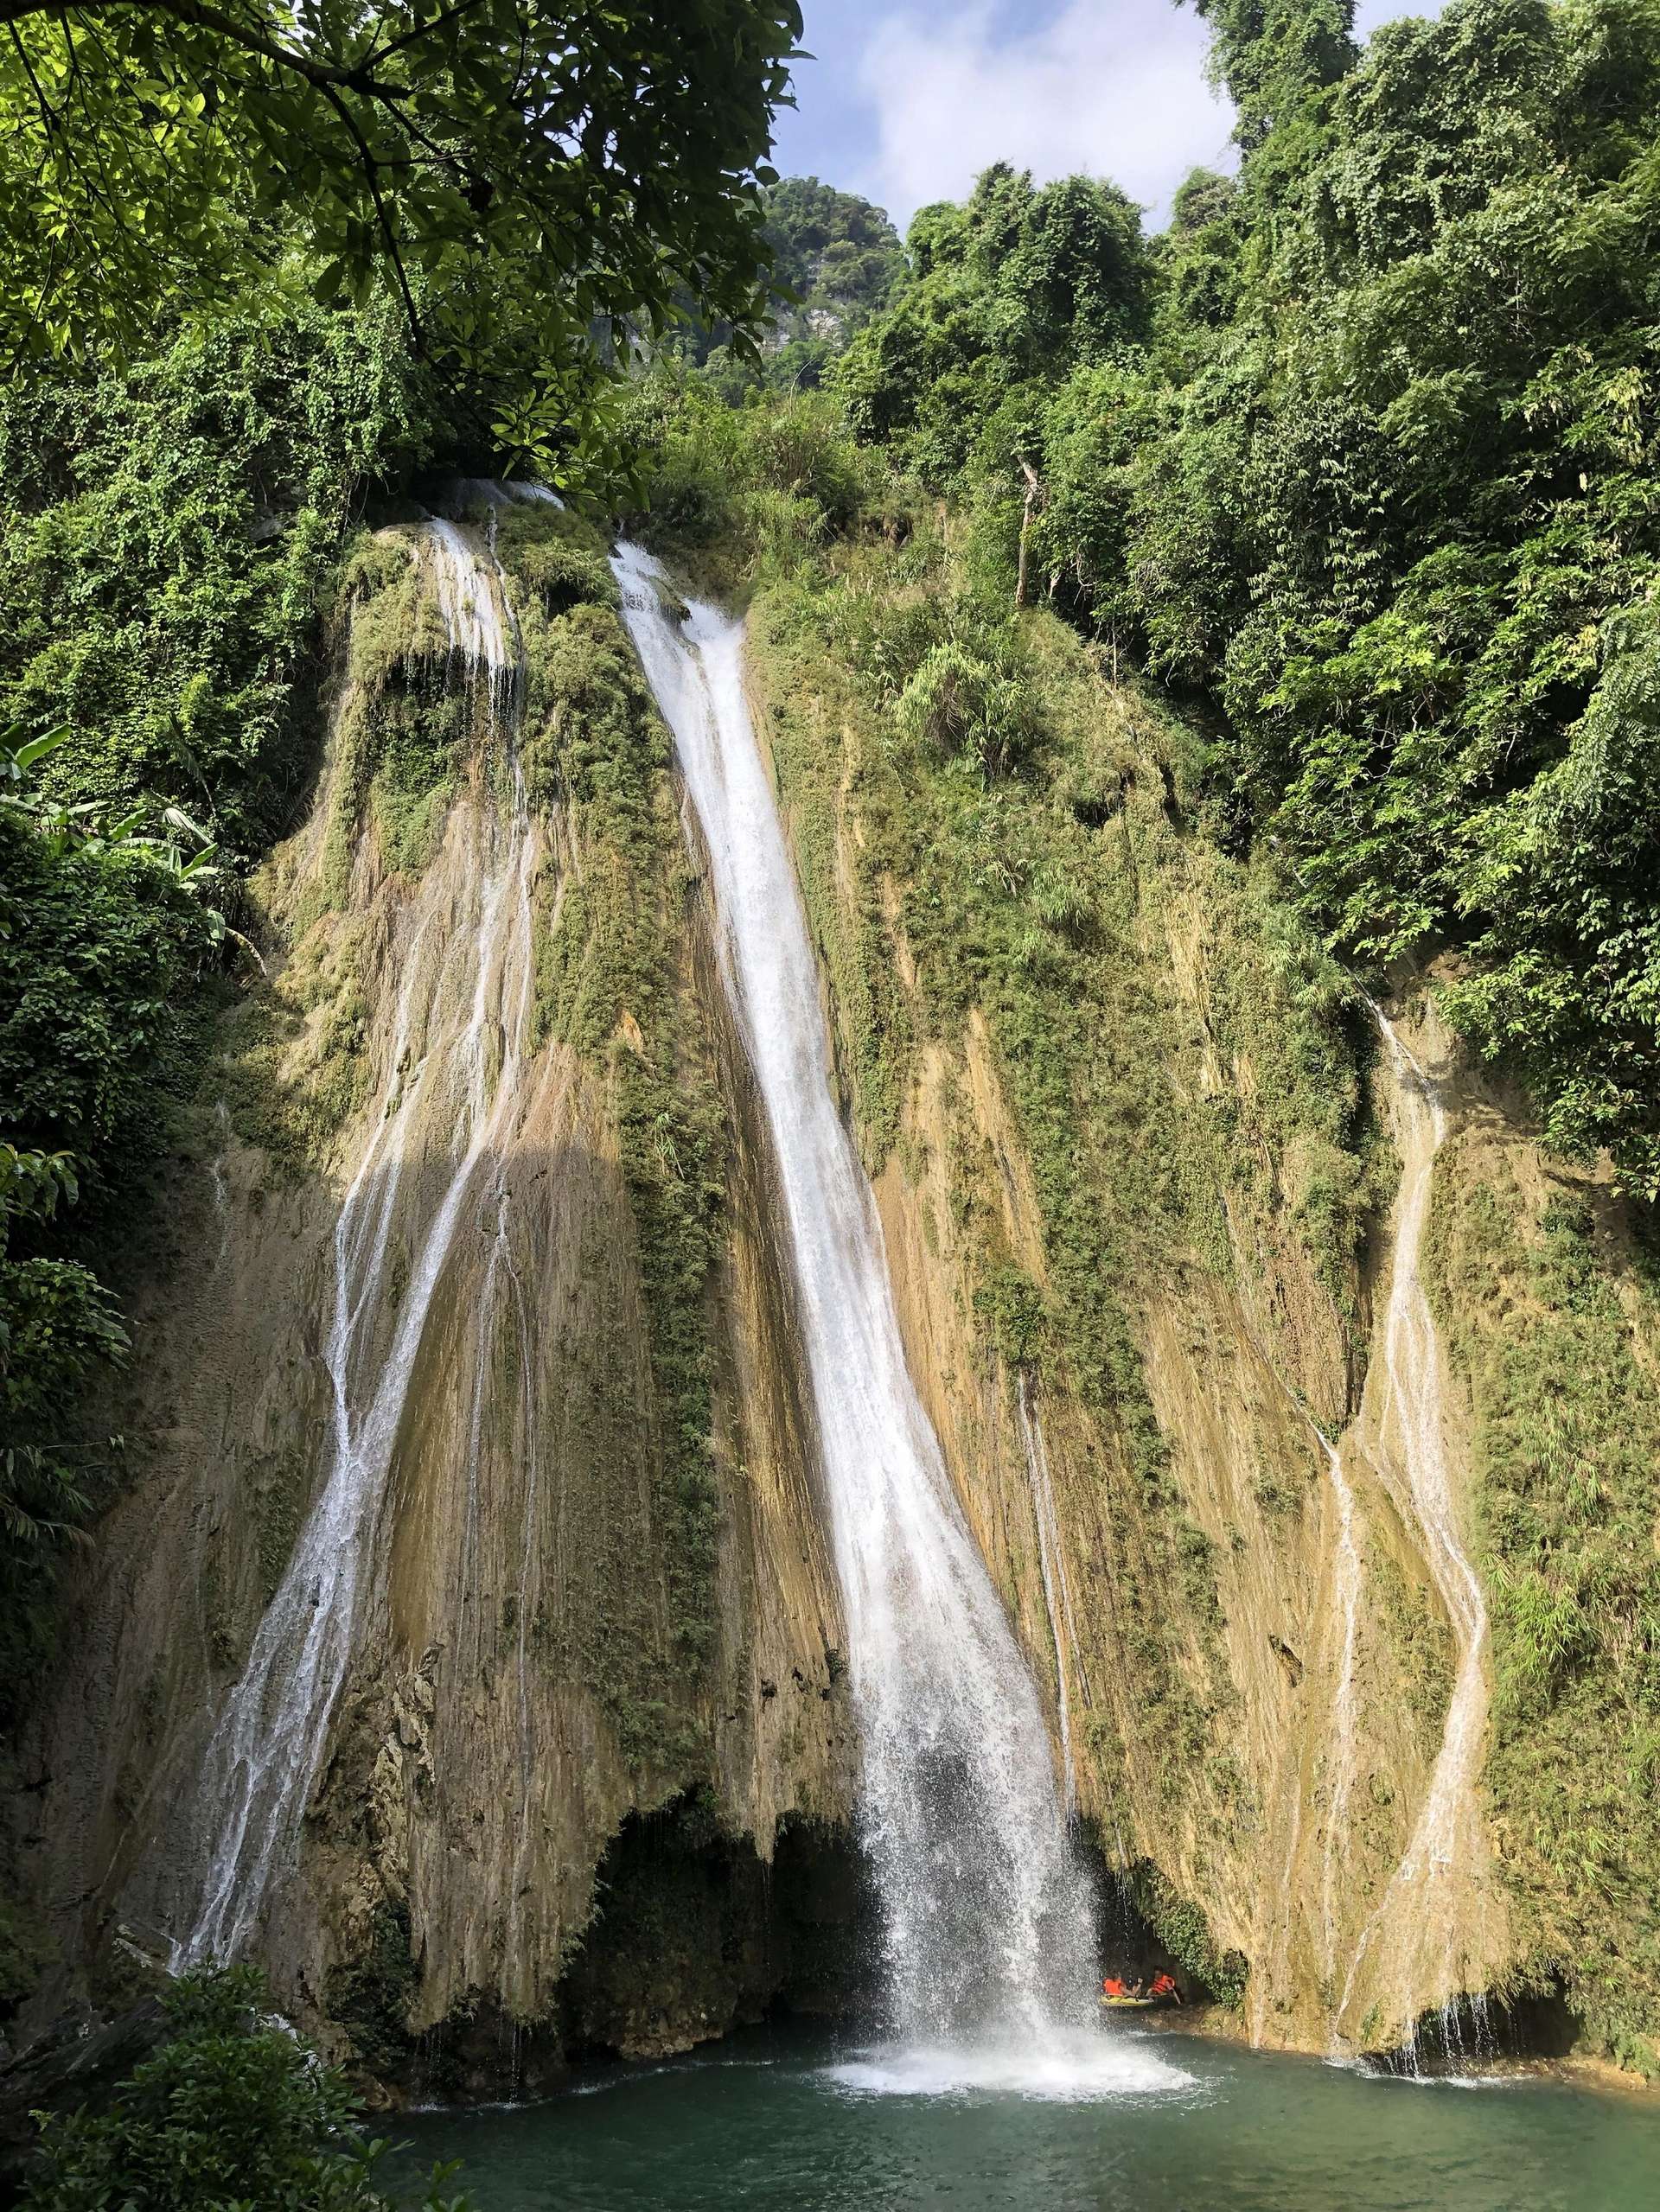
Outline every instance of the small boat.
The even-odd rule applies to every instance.
[[[1115,1995],[1101,1994],[1098,2002],[1103,2009],[1154,2009],[1165,2000],[1150,1996],[1133,1997],[1127,1994]]]

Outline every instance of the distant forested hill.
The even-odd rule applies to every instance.
[[[763,340],[763,367],[759,372],[732,359],[724,326],[697,328],[686,350],[731,398],[761,381],[772,389],[814,388],[857,331],[888,304],[906,274],[905,252],[885,212],[860,197],[810,178],[783,178],[766,194],[764,237],[774,257],[771,277],[779,291],[770,333]]]

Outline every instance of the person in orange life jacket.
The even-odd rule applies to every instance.
[[[1121,1979],[1114,1976],[1109,1976],[1103,1979],[1102,1990],[1105,1995],[1110,1997],[1122,1997],[1127,1993]]]
[[[1166,1972],[1161,1972],[1154,1979],[1150,1987],[1148,1993],[1154,1998],[1166,1998],[1178,2005],[1184,2003],[1173,1978]]]

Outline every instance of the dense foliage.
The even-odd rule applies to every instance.
[[[814,178],[788,177],[770,188],[764,196],[764,235],[772,253],[772,279],[807,308],[822,301],[843,318],[861,319],[885,305],[904,272],[905,260],[897,235],[884,212],[859,195],[841,191]]]
[[[283,2023],[261,2013],[264,1988],[257,1973],[246,1967],[187,1976],[170,1988],[163,2000],[169,2034],[159,2050],[123,2082],[109,2111],[48,2120],[22,2202],[29,2212],[229,2212],[233,2206],[262,2212],[393,2212],[393,2201],[379,2184],[376,2171],[389,2145],[364,2139],[357,2128],[357,2105],[345,2081]],[[438,2173],[423,2200],[424,2212],[464,2212],[466,2199],[440,2196],[445,2177]]]
[[[1451,1357],[1467,1384],[1473,1418],[1472,1442],[1490,1586],[1495,1692],[1486,1780],[1510,1896],[1530,1942],[1603,2048],[1650,2076],[1660,2055],[1660,1928],[1652,1903],[1660,1878],[1660,1837],[1653,1814],[1660,1776],[1660,1564],[1652,1537],[1660,1508],[1660,1402],[1653,1356],[1660,1338],[1660,1281],[1652,1266],[1622,1267],[1620,1246],[1583,1191],[1526,1192],[1489,1156],[1479,1177],[1463,1173],[1459,1145],[1439,1179],[1427,1260]]]
[[[891,442],[905,461],[934,481],[947,481],[974,456],[1007,464],[1031,443],[1028,412],[1051,381],[1075,364],[1101,361],[1140,335],[1146,315],[1148,260],[1135,207],[1116,187],[1076,178],[1035,190],[1030,177],[1000,166],[986,171],[963,208],[938,205],[921,210],[907,233],[912,277],[891,309],[861,333],[838,368],[836,384],[857,432]]]
[[[58,1557],[89,1511],[109,1452],[87,1436],[81,1415],[86,1393],[103,1363],[123,1357],[127,1339],[110,1294],[86,1260],[73,1209],[107,1221],[119,1183],[154,1148],[154,1123],[180,1040],[176,1005],[212,945],[213,922],[164,848],[84,834],[55,835],[16,803],[0,803],[0,1093],[8,1101],[6,1135],[0,1138],[0,1718],[7,1715],[41,1639]]]
[[[57,1562],[97,1504],[119,1450],[96,1412],[99,1375],[127,1349],[116,1295],[157,1175],[180,1142],[217,991],[252,951],[237,932],[239,876],[291,822],[315,768],[329,609],[342,554],[370,495],[396,513],[417,473],[539,452],[563,480],[609,481],[617,462],[608,417],[622,327],[653,328],[688,297],[743,346],[766,299],[759,163],[800,17],[792,0],[700,0],[683,7],[528,10],[514,0],[292,10],[249,0],[210,9],[165,6],[0,10],[0,217],[14,276],[0,304],[0,349],[16,373],[0,392],[0,728],[6,729],[0,836],[0,1711],[16,1704],[42,1643]]]
[[[6,713],[29,729],[67,722],[73,736],[41,771],[50,791],[127,807],[149,796],[200,813],[219,839],[246,857],[283,825],[310,766],[312,734],[304,718],[316,656],[317,609],[342,537],[372,478],[396,478],[432,452],[434,393],[410,360],[394,316],[383,309],[347,314],[319,309],[298,285],[280,282],[227,315],[193,316],[161,352],[126,370],[43,374],[0,397],[0,692]]]
[[[148,350],[158,316],[238,298],[297,245],[320,301],[384,290],[398,301],[415,349],[438,364],[501,443],[553,457],[593,438],[608,357],[601,339],[631,324],[660,328],[680,289],[746,334],[763,308],[758,179],[801,18],[794,0],[679,0],[675,7],[527,6],[525,0],[401,0],[366,9],[359,0],[222,0],[213,9],[179,0],[142,8],[13,0],[0,42],[0,226],[11,275],[0,303],[0,349],[14,360]]]
[[[1194,176],[1150,263],[1127,217],[1082,183],[1045,190],[993,170],[962,210],[924,210],[910,230],[909,286],[854,343],[834,378],[857,429],[973,502],[1009,571],[1026,515],[1034,570],[1057,607],[1217,711],[1231,837],[1276,852],[1291,890],[1343,954],[1374,970],[1446,947],[1460,956],[1446,1006],[1478,1047],[1528,1078],[1552,1142],[1568,1152],[1607,1146],[1633,1190],[1660,1193],[1660,785],[1653,768],[1660,671],[1652,604],[1660,544],[1655,469],[1660,10],[1649,0],[1457,0],[1438,21],[1389,24],[1357,56],[1338,0],[1214,4],[1218,65],[1241,106],[1242,177]]]
[[[904,273],[905,262],[897,235],[883,211],[855,194],[844,193],[814,178],[785,178],[766,194],[764,237],[772,255],[771,281],[783,296],[776,308],[772,336],[763,349],[765,380],[776,388],[814,387],[856,331],[887,304]]]
[[[56,1565],[114,1463],[108,1438],[86,1424],[88,1393],[125,1340],[108,1286],[189,1095],[203,1017],[226,959],[246,959],[233,932],[237,874],[287,822],[311,770],[323,606],[343,536],[371,477],[395,478],[429,450],[429,396],[388,314],[329,311],[278,285],[255,308],[190,321],[157,356],[125,372],[57,372],[0,394],[0,717],[13,725],[0,808],[0,1159],[11,1161],[0,1233],[0,1642],[8,1710],[42,1639]]]

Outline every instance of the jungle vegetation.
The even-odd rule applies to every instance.
[[[615,426],[629,354],[692,306],[750,350],[768,306],[764,155],[801,21],[793,0],[688,0],[684,7],[527,10],[516,0],[285,8],[277,0],[49,7],[20,0],[0,10],[0,221],[9,272],[0,292],[0,1721],[14,1711],[46,1640],[57,1568],[120,1470],[122,1445],[92,1407],[100,1380],[129,1350],[118,1280],[157,1221],[152,1195],[176,1153],[214,1012],[255,956],[239,928],[241,879],[293,819],[314,770],[332,602],[367,502],[385,520],[446,469],[533,468],[576,498],[611,499],[628,478]]]
[[[10,276],[0,301],[0,364],[16,373],[46,360],[125,359],[151,350],[157,319],[235,303],[299,255],[305,287],[322,303],[389,293],[411,348],[444,382],[449,420],[536,462],[553,480],[594,462],[616,354],[639,333],[659,335],[685,296],[750,343],[766,301],[760,198],[771,124],[802,23],[795,0],[681,0],[674,8],[530,6],[523,0],[311,1],[298,11],[281,0],[165,0],[144,7],[124,0],[10,0],[0,11],[0,224]]]
[[[358,2104],[343,2075],[265,2007],[267,1993],[258,1971],[246,1967],[185,1974],[163,1997],[163,2033],[157,2049],[117,2086],[107,2108],[49,2119],[21,2199],[26,2212],[99,2212],[117,2204],[125,2212],[221,2212],[233,2204],[270,2212],[390,2212],[410,2200],[385,2192],[380,2170],[391,2145],[361,2132]],[[470,2200],[446,2190],[449,2174],[439,2170],[420,2199],[421,2212],[467,2212]]]
[[[770,254],[771,315],[757,354],[734,351],[728,329],[696,328],[680,354],[702,366],[717,389],[737,405],[755,391],[815,389],[856,331],[888,304],[907,273],[903,248],[884,211],[814,177],[784,177],[767,190],[763,237]]]
[[[1458,0],[1437,20],[1386,24],[1358,51],[1341,0],[1210,0],[1216,61],[1240,112],[1240,173],[1190,176],[1165,234],[1146,242],[1134,211],[1111,187],[988,171],[965,206],[924,208],[908,233],[909,277],[891,307],[856,335],[831,379],[858,434],[971,511],[1012,591],[1025,554],[1029,590],[1172,687],[1210,730],[1227,842],[1274,853],[1288,893],[1340,955],[1372,975],[1440,949],[1457,956],[1445,1006],[1477,1049],[1527,1081],[1549,1144],[1572,1154],[1607,1147],[1631,1192],[1660,1194],[1660,634],[1657,634],[1660,9],[1647,0]]]

